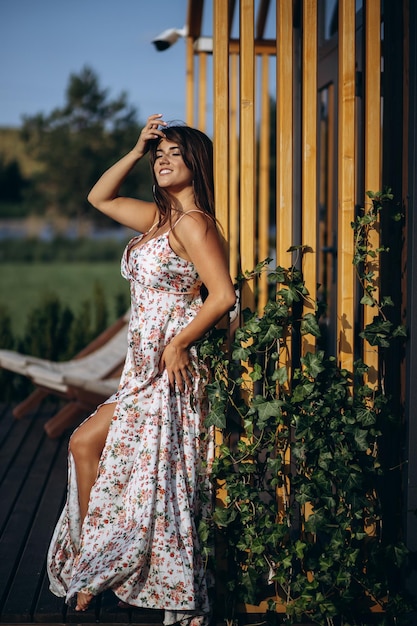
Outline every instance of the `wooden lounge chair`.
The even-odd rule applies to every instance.
[[[0,367],[28,377],[32,381],[36,388],[29,396],[14,408],[13,415],[18,419],[35,409],[46,396],[53,394],[68,400],[67,404],[45,424],[45,430],[51,438],[57,437],[68,427],[85,417],[100,403],[116,391],[127,352],[127,332],[130,315],[130,310],[119,319],[72,359],[65,362],[54,362],[7,350],[0,350]]]

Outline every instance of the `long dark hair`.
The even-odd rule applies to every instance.
[[[197,129],[182,125],[174,125],[163,128],[166,139],[177,144],[185,164],[193,174],[193,184],[195,203],[197,207],[215,219],[213,167],[213,144],[207,135]],[[157,185],[154,168],[158,146],[161,140],[158,139],[150,142],[150,162],[154,185],[154,198],[161,216],[159,224],[161,226],[170,220],[172,205],[181,210],[174,198],[167,190],[161,188]]]

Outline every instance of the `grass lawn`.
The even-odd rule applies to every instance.
[[[7,307],[12,317],[13,331],[15,335],[22,336],[28,312],[40,304],[42,295],[46,293],[54,293],[59,297],[62,303],[68,305],[75,314],[78,310],[80,305],[84,300],[93,300],[94,286],[99,281],[105,293],[109,314],[109,324],[116,318],[115,299],[118,294],[124,294],[127,307],[129,300],[129,283],[120,275],[120,262],[57,263],[0,263],[0,305]]]

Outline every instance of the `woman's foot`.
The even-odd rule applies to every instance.
[[[77,595],[77,601],[75,609],[77,611],[83,611],[87,610],[94,596],[92,594],[85,592],[79,592]]]

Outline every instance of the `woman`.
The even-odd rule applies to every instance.
[[[113,219],[141,233],[128,243],[122,259],[122,272],[131,284],[131,318],[129,327],[127,356],[118,391],[76,430],[70,439],[68,498],[49,548],[48,569],[52,592],[69,600],[77,595],[76,610],[85,611],[94,596],[109,588],[124,602],[131,606],[165,609],[165,624],[192,620],[201,624],[208,611],[207,594],[194,519],[199,507],[199,490],[207,481],[207,465],[210,454],[210,439],[204,429],[206,372],[196,353],[195,343],[234,305],[235,295],[214,216],[212,143],[201,131],[183,126],[167,126],[159,113],[149,117],[133,150],[104,173],[88,195],[92,205]],[[154,180],[154,203],[118,196],[121,184],[135,165],[149,151]],[[199,293],[203,283],[209,293],[203,303]]]

